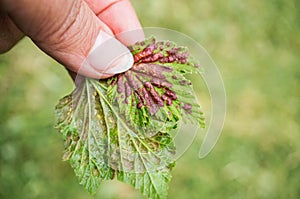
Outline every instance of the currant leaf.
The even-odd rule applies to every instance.
[[[201,70],[189,55],[188,50],[168,41],[157,41],[153,38],[132,45],[130,49],[134,57],[134,65],[130,70],[105,80],[98,80],[86,78],[76,88],[71,94],[63,98],[56,107],[56,114],[58,118],[57,127],[65,141],[65,149],[63,160],[68,161],[72,167],[81,184],[91,193],[95,193],[103,180],[109,180],[115,178],[131,185],[137,189],[148,198],[167,198],[168,184],[171,178],[170,172],[175,164],[176,149],[173,142],[172,132],[176,131],[180,122],[191,123],[204,127],[204,117],[194,93],[191,81],[187,78],[185,74],[200,74]]]

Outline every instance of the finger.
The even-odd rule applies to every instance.
[[[101,78],[103,70],[101,67],[107,67],[104,65],[89,65],[87,62],[91,49],[95,49],[96,40],[101,30],[108,33],[112,34],[110,28],[105,25],[105,23],[98,19],[86,3],[82,0],[38,0],[0,0],[1,6],[5,8],[8,14],[18,27],[36,43],[41,49],[74,72],[77,72],[83,75],[95,78]],[[102,44],[98,42],[97,45],[99,46]],[[119,63],[120,67],[122,67],[122,63]]]
[[[95,14],[104,22],[108,25],[119,40],[126,45],[131,45],[137,41],[144,40],[144,33],[142,29],[141,25],[131,4],[129,0],[109,0],[105,1],[91,0],[86,0],[86,1]]]
[[[4,53],[11,49],[24,35],[17,27],[10,18],[6,15],[0,15],[0,54],[3,53]]]

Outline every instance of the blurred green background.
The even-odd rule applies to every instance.
[[[263,199],[284,198],[295,199],[300,198],[300,60],[300,3],[296,0],[256,0],[248,1],[230,0],[226,1],[218,0],[207,1],[197,0],[184,1],[180,0],[134,0],[133,3],[143,26],[162,27],[173,29],[187,34],[204,46],[217,64],[225,82],[228,103],[226,123],[221,138],[211,154],[202,160],[197,158],[203,135],[199,134],[193,144],[178,162],[174,170],[169,190],[169,198],[179,199],[184,198],[197,199],[202,198]],[[61,135],[57,133],[53,127],[55,119],[53,109],[59,98],[70,92],[73,88],[72,82],[63,67],[45,55],[27,39],[23,39],[14,49],[0,57],[0,199],[60,199],[67,198],[80,199],[84,198],[121,199],[142,198],[136,190],[116,181],[104,182],[96,196],[91,196],[81,187],[68,164],[61,161],[63,146]],[[203,107],[208,112],[209,96],[203,96]]]

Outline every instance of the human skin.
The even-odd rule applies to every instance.
[[[71,71],[78,72],[84,61],[87,57],[101,29],[109,34],[114,35],[125,45],[133,44],[137,38],[143,39],[143,34],[138,35],[134,40],[132,37],[121,37],[117,34],[128,31],[137,29],[141,29],[141,25],[129,0],[36,0],[0,0],[0,53],[6,52],[14,46],[24,35],[30,37],[35,44],[46,53],[65,66]],[[95,71],[88,68],[80,71],[82,75],[94,77]]]

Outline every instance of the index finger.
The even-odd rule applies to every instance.
[[[105,1],[93,0],[85,0],[93,11],[102,22],[106,23],[106,25],[110,27],[113,32],[120,41],[126,45],[131,45],[137,41],[144,40],[144,34],[140,23],[130,1],[128,0],[109,0]]]

